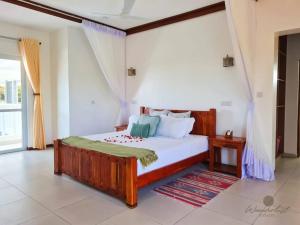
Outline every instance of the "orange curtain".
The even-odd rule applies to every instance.
[[[41,92],[40,87],[40,54],[39,56],[40,47],[39,42],[35,40],[27,39],[22,39],[19,43],[19,47],[22,59],[27,75],[29,81],[33,90],[34,96],[34,100],[33,123],[33,148],[38,149],[46,149],[45,131],[44,126],[44,122],[42,104]]]

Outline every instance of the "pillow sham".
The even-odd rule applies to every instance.
[[[192,131],[195,120],[194,118],[176,118],[162,115],[160,123],[158,127],[157,134],[157,135],[162,136],[174,138],[182,138],[186,136]]]
[[[155,116],[166,115],[170,112],[167,110],[159,110],[149,109],[149,115],[151,116]]]
[[[133,123],[137,123],[139,119],[140,116],[138,115],[131,115],[129,118],[129,120],[127,130],[128,132],[132,132],[131,131],[133,124]]]
[[[169,116],[176,118],[190,118],[191,116],[191,111],[189,111],[187,112],[177,113],[169,112],[168,115]]]
[[[133,123],[130,133],[131,136],[136,137],[148,138],[149,137],[150,125],[151,124],[141,124]]]
[[[150,124],[149,136],[151,136],[149,137],[155,136],[157,129],[158,126],[160,122],[160,116],[153,116],[145,115],[141,115],[138,120],[138,123],[141,124]]]

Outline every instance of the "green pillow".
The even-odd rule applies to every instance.
[[[138,124],[150,124],[150,128],[149,135],[150,137],[155,136],[157,129],[158,126],[160,122],[160,116],[153,116],[145,115],[141,115],[138,121]]]
[[[150,125],[151,124],[141,124],[133,123],[130,133],[131,136],[136,137],[140,137],[147,138],[149,137]]]

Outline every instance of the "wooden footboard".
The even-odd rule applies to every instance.
[[[85,149],[78,149],[78,148],[62,144],[61,140],[54,140],[54,170],[55,174],[59,175],[63,173],[68,175],[81,182],[107,193],[124,201],[130,207],[136,207],[137,203],[137,159],[134,157],[119,157]]]
[[[64,145],[61,140],[54,140],[54,173],[60,175],[63,173],[81,182],[89,185],[97,189],[107,193],[124,201],[131,208],[137,207],[137,197],[138,189],[159,180],[176,173],[197,163],[202,162],[208,158],[208,151],[204,152],[186,159],[152,171],[139,176],[137,176],[137,159],[134,157],[119,157],[85,149],[80,149],[72,146]]]

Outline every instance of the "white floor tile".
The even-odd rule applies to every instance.
[[[182,202],[157,194],[155,194],[139,203],[138,207],[136,209],[137,212],[140,212],[151,217],[157,222],[166,225],[173,224],[181,218],[190,212],[194,209],[196,209],[194,207]]]
[[[45,176],[35,171],[31,172],[29,172],[25,170],[26,171],[11,173],[2,177],[2,179],[13,185],[23,184],[24,183],[31,182],[31,181],[39,179],[44,177]]]
[[[26,198],[12,203],[1,206],[0,207],[0,225],[14,225],[28,220],[32,218],[49,214],[49,211],[37,203],[31,200],[31,199]]]
[[[64,190],[70,188],[84,189],[84,186],[78,182],[74,182],[69,179],[64,178],[66,177],[53,175],[52,177],[41,177],[37,179],[30,181],[19,183],[15,185],[25,193],[29,195],[34,197],[37,196],[43,196],[47,195],[56,191],[59,192],[59,190]]]
[[[279,192],[283,192],[292,194],[296,195],[300,195],[300,182],[295,182],[291,177],[279,190]]]
[[[68,225],[70,224],[60,218],[52,214],[50,215],[44,216],[35,218],[31,220],[20,224],[21,225]]]
[[[99,224],[104,221],[111,217],[120,213],[123,211],[128,209],[122,202],[112,201],[108,201],[106,198],[92,197],[67,206],[57,210],[54,212],[73,225],[92,225]]]
[[[277,194],[276,192],[275,198],[276,204],[279,204],[286,207],[290,207],[294,210],[298,212],[300,212],[300,195],[292,192],[286,191],[283,189],[284,190],[280,190]]]
[[[8,187],[0,189],[0,206],[6,204],[22,199],[26,197],[24,194],[14,187]]]
[[[250,224],[254,222],[255,220],[259,215],[259,213],[255,213],[247,212],[248,207],[264,207],[260,203],[229,193],[227,193],[223,192],[210,201],[205,205],[203,207],[216,212],[236,219]]]
[[[195,210],[176,223],[176,225],[246,225],[248,224],[241,221],[236,220],[230,217],[222,215],[204,208],[200,208]]]
[[[157,223],[150,217],[141,213],[139,213],[135,210],[131,210],[129,209],[124,212],[118,215],[114,216],[100,224],[103,225],[161,225]]]
[[[283,184],[282,182],[275,181],[269,182],[265,182],[265,181],[246,179],[248,180],[241,180],[232,185],[231,187],[225,190],[225,192],[227,192],[242,196],[243,197],[251,199],[255,201],[262,201],[262,200],[266,195],[270,195],[273,196],[280,188]]]
[[[11,185],[2,179],[0,179],[0,189],[3,188],[10,186]]]
[[[32,198],[37,201],[44,205],[46,207],[52,210],[58,209],[63,207],[74,203],[87,198],[91,196],[92,194],[84,190],[76,188],[70,187],[66,188],[63,188],[49,189],[45,192],[37,194],[33,193],[31,195]]]
[[[256,225],[299,224],[300,206],[300,159],[280,159],[277,163],[276,182],[263,182],[255,180],[241,180],[212,200],[202,208],[195,208],[184,203],[157,194],[152,191],[153,185],[143,189],[139,193],[138,207],[134,209],[128,209],[123,202],[86,186],[66,176],[54,176],[53,171],[53,150],[46,151],[28,151],[4,155],[0,155],[0,225],[20,224],[25,225],[66,225],[70,224],[95,225],[125,225],[129,224],[161,225],[175,224],[180,225],[224,225],[242,225],[255,223]],[[279,204],[285,207],[291,207],[287,213],[280,214],[267,217],[261,217],[256,213],[245,212],[249,206],[263,207],[262,200],[265,195],[275,195],[275,205]],[[176,178],[174,176],[159,182],[164,183],[168,180]]]
[[[290,225],[299,225],[300,223],[300,214],[291,212],[286,212],[288,213],[279,214],[272,216],[262,216],[258,218],[254,225],[285,225],[283,224]]]

